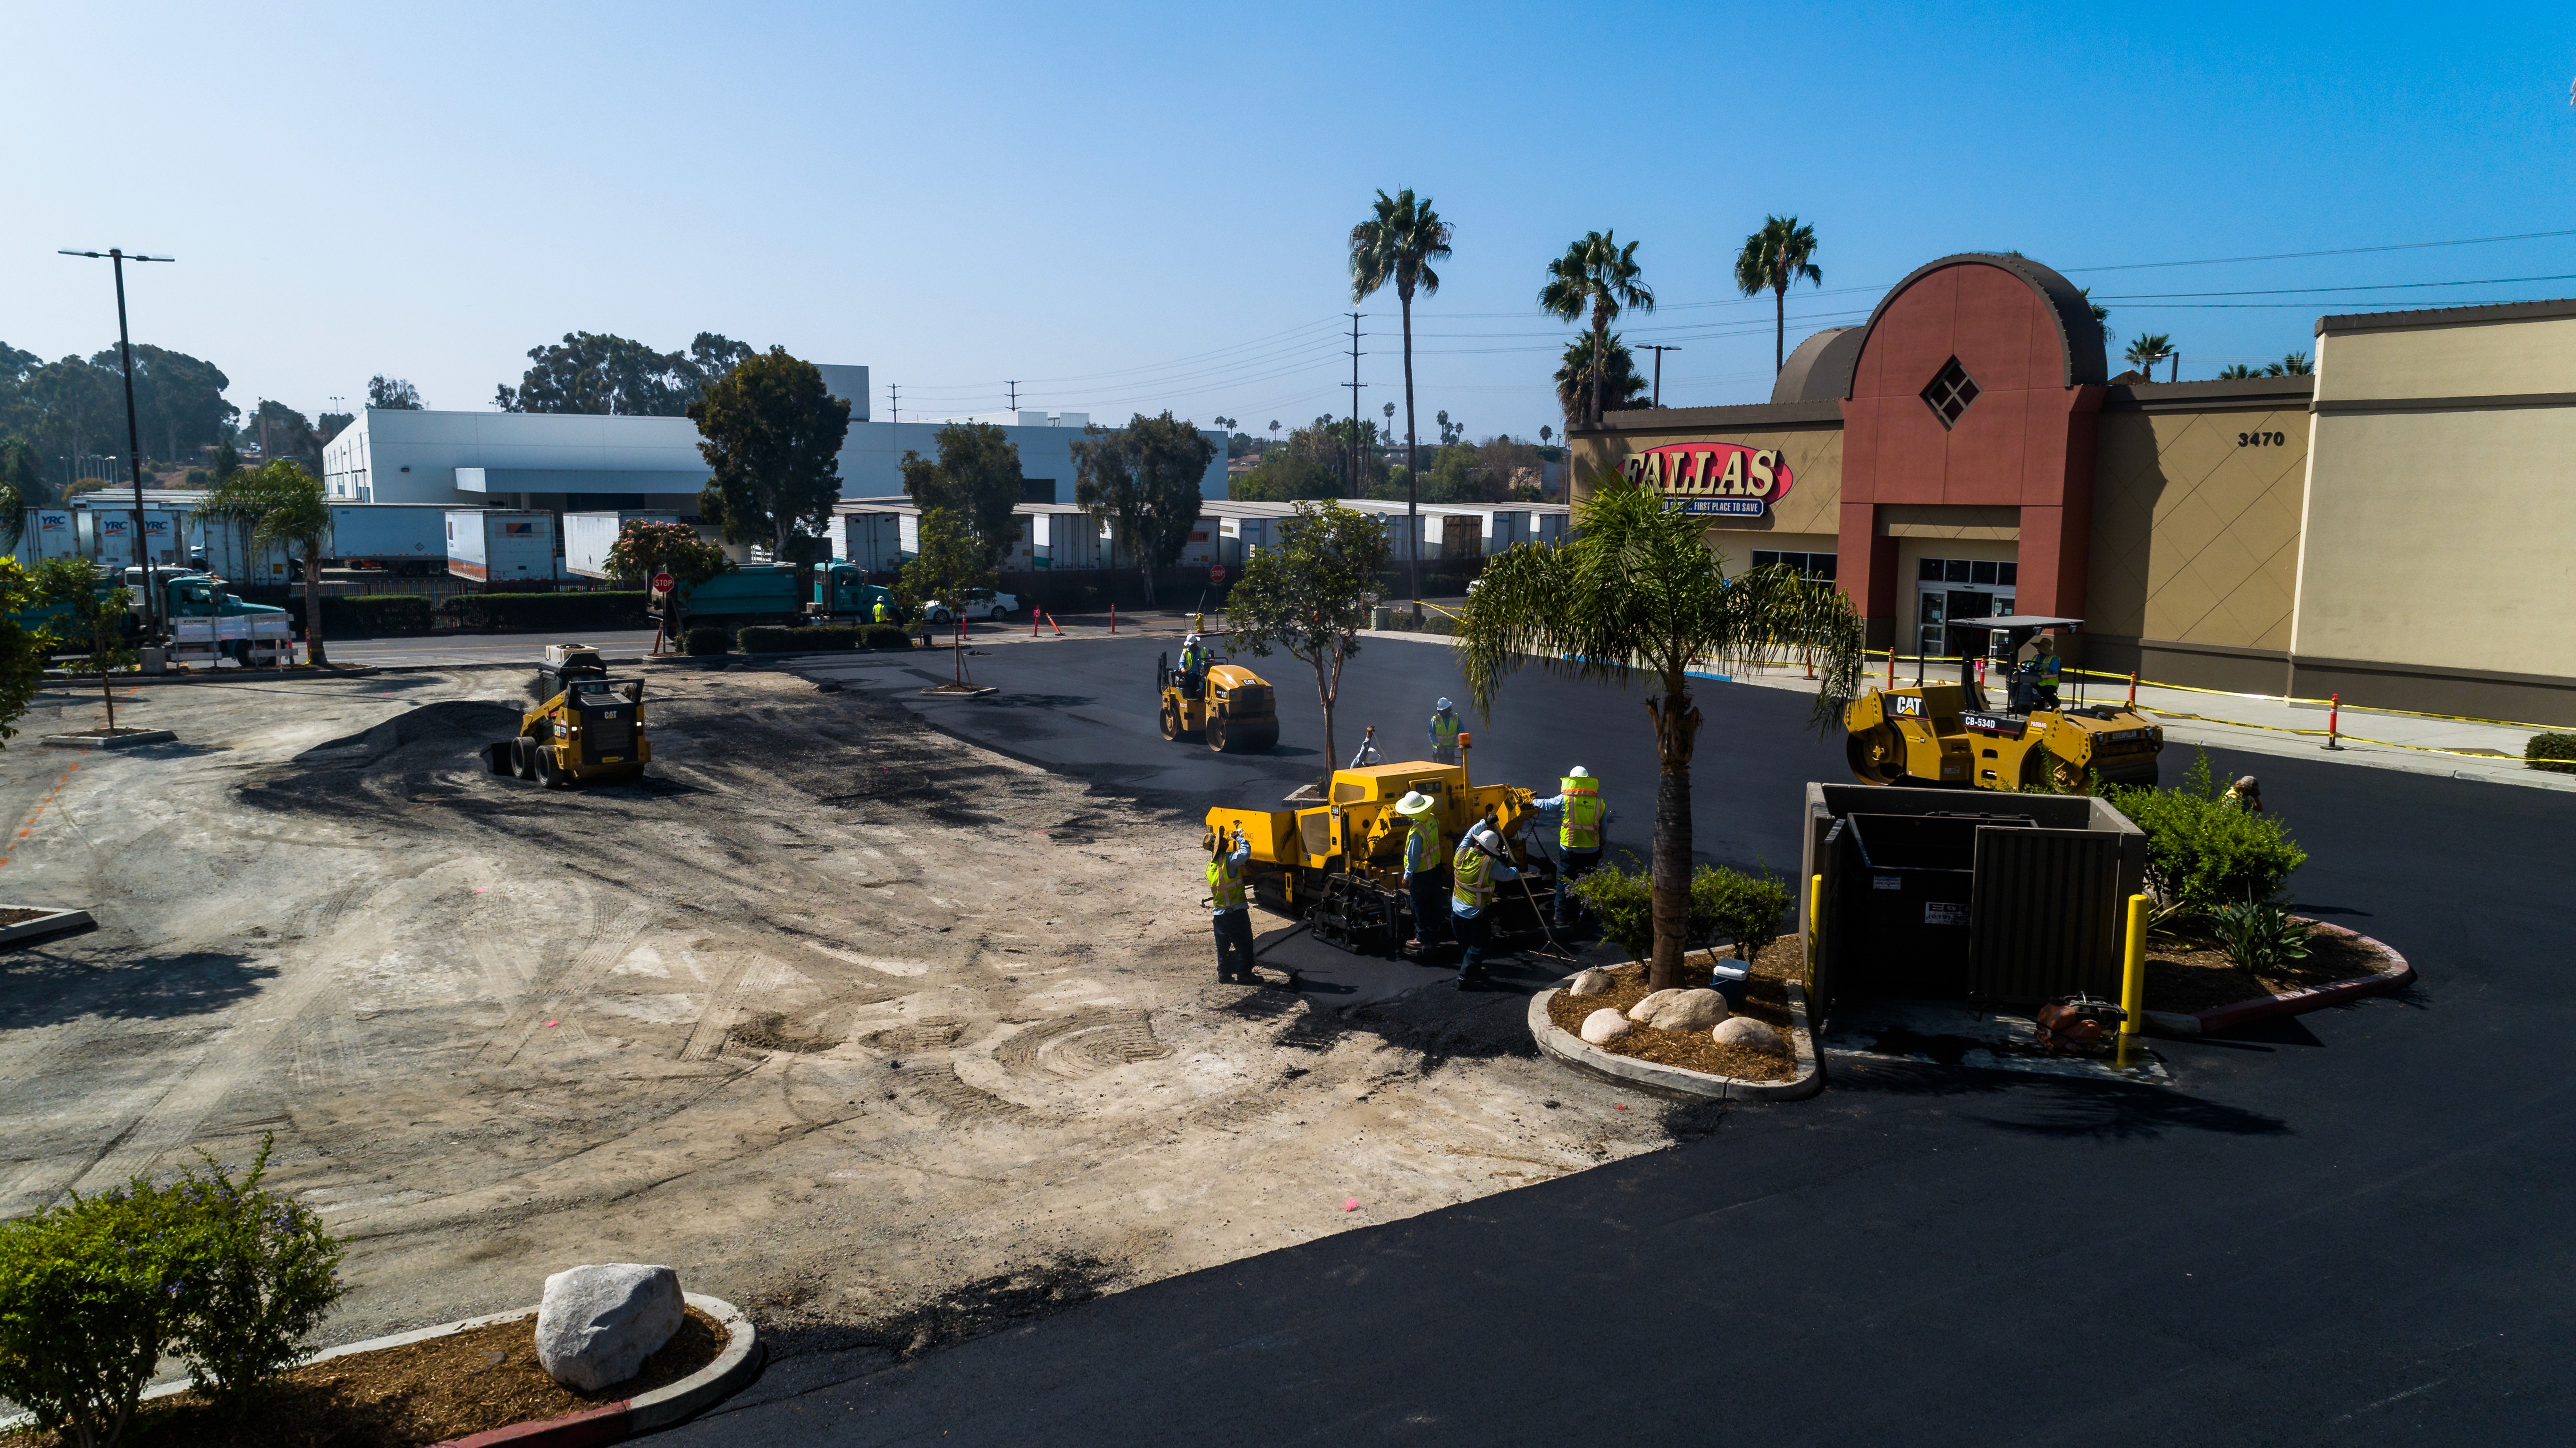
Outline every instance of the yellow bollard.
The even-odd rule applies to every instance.
[[[2145,978],[2144,973],[2146,936],[2150,898],[2143,893],[2128,897],[2121,1004],[2124,1018],[2120,1027],[2123,1046],[2128,1044],[2127,1039],[2141,1033],[2145,1014],[2144,1001]]]
[[[1807,931],[1803,987],[1808,998],[1808,1007],[1812,1012],[1816,1007],[1814,995],[1819,940],[1821,932],[1821,906],[1822,874],[1818,873],[1812,876],[1807,916]]]

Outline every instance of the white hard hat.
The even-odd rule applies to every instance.
[[[1435,704],[1435,710],[1443,712],[1448,711],[1452,708],[1452,701],[1446,697],[1440,697]]]
[[[1590,772],[1584,766],[1576,765],[1569,770],[1569,777],[1578,778],[1591,778]]]
[[[1417,817],[1430,813],[1434,807],[1434,801],[1428,796],[1416,791],[1409,791],[1395,804],[1397,814],[1410,818]]]

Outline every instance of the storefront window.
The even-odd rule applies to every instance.
[[[1777,565],[1786,566],[1806,577],[1826,581],[1835,580],[1837,555],[1833,553],[1808,553],[1762,550],[1754,550],[1751,555],[1751,566],[1757,568]]]

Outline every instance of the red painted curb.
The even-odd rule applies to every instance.
[[[433,1445],[437,1448],[571,1448],[583,1448],[617,1442],[629,1436],[628,1416],[630,1400],[622,1400],[564,1417],[513,1424]]]
[[[2416,972],[2404,956],[2385,943],[2329,922],[2311,921],[2317,928],[2358,940],[2395,963],[2395,969],[2366,976],[2195,1012],[2203,1034],[2212,1034],[2269,1019],[2305,1013],[2401,986],[2416,979]]]

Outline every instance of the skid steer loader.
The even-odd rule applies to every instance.
[[[642,777],[651,754],[642,705],[642,683],[575,668],[559,675],[560,690],[524,714],[518,736],[488,745],[490,772],[534,781],[551,789],[582,783],[630,781]]]

